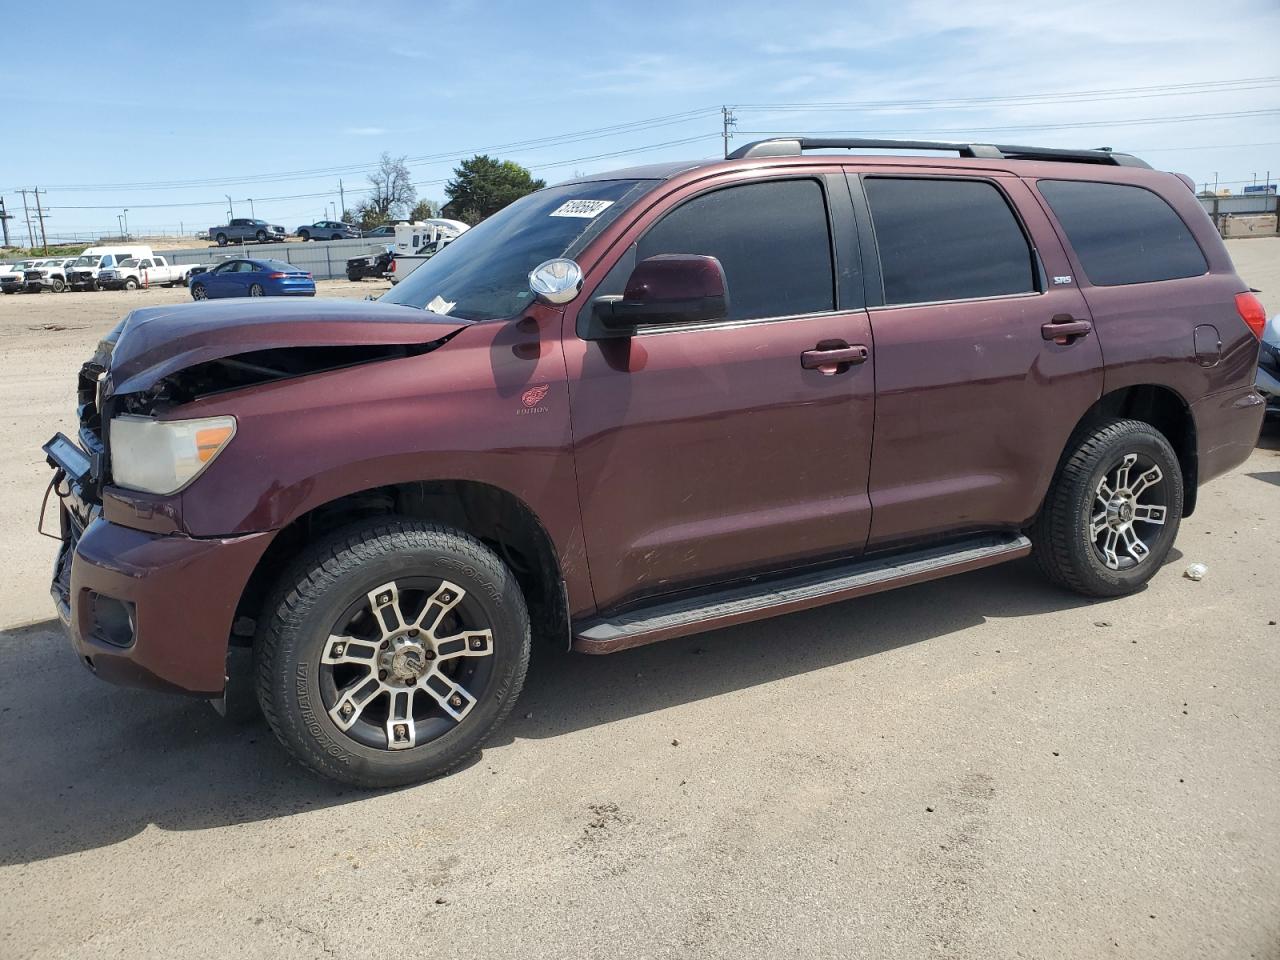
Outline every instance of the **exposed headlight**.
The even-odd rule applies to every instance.
[[[126,415],[110,420],[109,437],[113,479],[119,486],[157,494],[172,494],[183,488],[198,476],[228,444],[235,434],[236,424],[234,417],[227,416],[173,421],[159,421],[142,416]]]

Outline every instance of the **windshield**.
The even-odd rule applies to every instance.
[[[522,310],[533,298],[528,285],[528,274],[543,261],[564,256],[573,257],[612,220],[658,182],[650,180],[613,180],[571,184],[548,188],[522,198],[454,239],[380,299],[384,301],[426,309],[433,304],[435,311],[468,320],[483,320],[510,317]]]

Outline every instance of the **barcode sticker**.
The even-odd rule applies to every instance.
[[[614,202],[610,200],[571,200],[564,203],[548,216],[557,217],[594,218]]]

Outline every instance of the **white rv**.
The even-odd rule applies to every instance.
[[[450,242],[469,229],[468,225],[460,221],[441,218],[434,218],[419,222],[397,224],[395,230],[394,256],[390,266],[389,278],[393,284],[397,283]]]

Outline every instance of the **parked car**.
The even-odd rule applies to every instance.
[[[395,237],[396,224],[386,224],[362,231],[363,238],[382,239],[393,241]]]
[[[319,221],[312,224],[298,227],[295,233],[304,241],[313,240],[325,240],[358,239],[362,236],[360,228],[354,225],[338,221]]]
[[[97,280],[99,286],[109,289],[136,289],[140,287],[185,285],[192,272],[193,265],[169,264],[164,256],[153,255],[152,257],[128,258],[120,262],[115,267],[100,269]]]
[[[1267,323],[1261,339],[1258,367],[1255,386],[1259,394],[1264,398],[1266,405],[1266,416],[1271,417],[1280,416],[1280,314],[1275,314]]]
[[[73,289],[94,290],[98,289],[98,278],[101,270],[113,268],[127,259],[154,259],[154,254],[150,246],[142,245],[105,245],[86,248],[72,263],[67,272],[68,285]]]
[[[220,246],[224,246],[231,242],[246,242],[252,240],[260,243],[273,242],[283,242],[286,238],[286,231],[282,226],[270,224],[261,219],[235,218],[227,225],[209,228],[208,233],[209,239],[214,241]]]
[[[28,293],[39,293],[47,289],[55,293],[61,293],[67,289],[66,267],[76,258],[46,258],[35,262],[24,271],[23,290]]]
[[[261,260],[235,259],[226,262],[190,278],[190,291],[193,299],[200,300],[233,297],[295,296],[314,296],[316,289],[312,274],[284,261],[267,259]]]
[[[25,284],[25,271],[35,265],[38,261],[33,258],[0,268],[0,291],[6,294],[15,294],[23,291]]]
[[[1133,593],[1159,570],[1208,481],[1242,463],[1254,448],[1264,408],[1252,382],[1265,317],[1187,181],[1118,152],[943,144],[959,157],[811,154],[811,148],[887,148],[891,141],[788,139],[749,144],[721,161],[656,165],[584,177],[525,196],[462,235],[377,302],[228,303],[132,310],[79,372],[79,444],[59,433],[45,446],[61,501],[62,548],[52,588],[79,660],[103,678],[214,698],[233,710],[247,675],[274,733],[295,758],[321,774],[364,787],[405,783],[451,771],[485,743],[515,704],[535,640],[595,655],[850,598],[1033,555],[1051,582],[1094,598]]]
[[[386,276],[392,264],[394,255],[391,250],[375,253],[361,257],[349,258],[346,262],[346,274],[348,279],[354,283],[368,278],[380,279]]]

